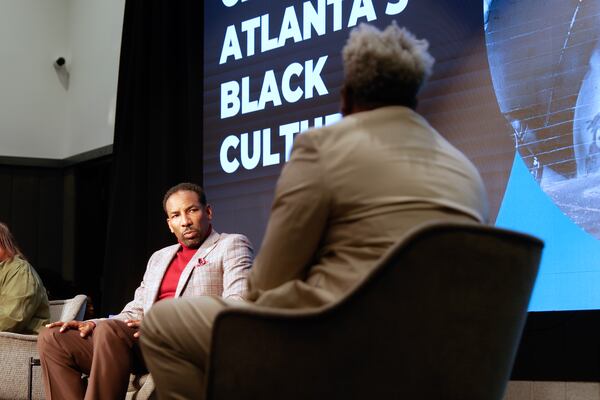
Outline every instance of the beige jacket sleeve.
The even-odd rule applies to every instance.
[[[251,270],[249,282],[250,291],[249,300],[256,300],[262,292],[279,286],[291,280],[303,280],[318,250],[320,241],[327,224],[331,198],[326,189],[325,174],[318,150],[309,134],[302,134],[296,137],[290,160],[283,170],[276,186],[275,196],[263,243]]]

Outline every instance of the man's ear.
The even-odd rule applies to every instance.
[[[340,98],[341,106],[340,105],[342,115],[345,116],[352,114],[353,110],[354,103],[353,96],[353,92],[351,88],[345,85],[341,88],[341,94]]]
[[[171,233],[175,233],[174,232],[171,226],[170,219],[171,218],[167,218],[166,221],[168,226]]]
[[[207,204],[204,208],[206,213],[209,220],[212,220],[213,215],[212,208],[210,204]]]

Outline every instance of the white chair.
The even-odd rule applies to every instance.
[[[7,332],[0,332],[0,398],[17,400],[32,399],[40,400],[45,399],[40,368],[32,368],[39,365],[39,357],[37,349],[37,335],[22,334]],[[71,299],[50,301],[50,321],[66,321],[83,319],[85,311],[87,297],[83,295],[78,295]]]

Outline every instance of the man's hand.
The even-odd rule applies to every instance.
[[[129,328],[130,327],[133,328],[138,329],[133,335],[136,339],[140,337],[141,332],[139,329],[141,325],[141,320],[135,320],[127,319],[129,320],[125,320],[125,322]]]
[[[87,336],[92,333],[92,332],[96,326],[95,322],[89,321],[75,321],[63,322],[62,321],[51,323],[46,325],[47,328],[51,328],[60,326],[59,332],[64,332],[70,329],[78,330],[82,338]]]

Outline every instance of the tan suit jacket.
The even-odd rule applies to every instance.
[[[435,219],[485,222],[487,218],[487,202],[483,183],[475,167],[465,156],[451,145],[418,114],[409,108],[394,106],[353,114],[330,126],[312,130],[296,137],[290,161],[284,168],[277,184],[275,197],[263,244],[250,273],[250,299],[259,305],[289,308],[316,307],[337,300],[368,273],[385,251],[410,229],[421,223]]]

